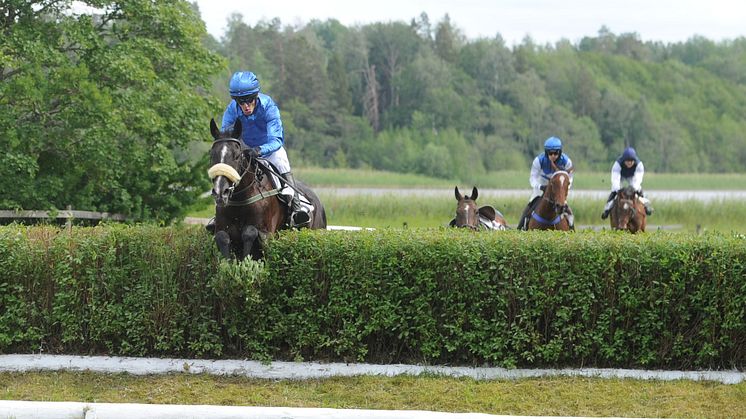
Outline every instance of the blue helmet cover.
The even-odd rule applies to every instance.
[[[562,143],[560,139],[561,138],[555,137],[554,136],[549,138],[545,141],[544,146],[545,151],[551,151],[556,150],[561,151],[562,147]]]
[[[259,80],[253,72],[247,71],[238,71],[233,74],[229,83],[229,91],[231,97],[242,97],[258,93],[260,89]]]

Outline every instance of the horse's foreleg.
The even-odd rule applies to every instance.
[[[224,258],[229,259],[231,258],[230,237],[226,231],[218,231],[215,235],[215,241],[217,246]]]
[[[243,249],[241,257],[241,260],[245,259],[252,251],[253,248],[259,237],[259,231],[255,226],[251,225],[247,226],[243,229],[241,237],[243,245]]]

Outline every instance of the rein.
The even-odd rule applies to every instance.
[[[225,176],[232,184],[229,188],[231,190],[227,205],[234,207],[247,206],[253,204],[262,200],[279,194],[282,189],[276,188],[265,191],[259,190],[259,193],[242,200],[238,200],[232,199],[233,195],[239,195],[247,191],[254,185],[261,181],[262,175],[262,169],[259,162],[256,161],[253,180],[244,188],[237,191],[233,189],[237,187],[251,168],[250,160],[246,165],[245,169],[240,173],[228,164],[222,163],[217,163],[208,169],[208,176],[212,179],[218,176]],[[241,144],[238,140],[231,138],[216,140],[217,141],[225,142],[227,141]],[[278,175],[270,168],[266,168],[269,172]],[[246,157],[242,155],[242,162],[247,161]]]

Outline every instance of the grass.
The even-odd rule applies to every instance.
[[[517,415],[726,418],[743,417],[746,406],[746,383],[728,385],[712,382],[676,381],[651,381],[624,379],[578,378],[555,378],[481,381],[465,378],[449,378],[433,376],[414,377],[410,376],[388,377],[366,376],[317,380],[262,380],[239,377],[225,377],[183,374],[151,376],[114,375],[86,372],[0,373],[0,389],[4,400],[71,401],[118,403],[195,404],[414,410],[423,410]]]
[[[444,226],[455,216],[456,202],[452,193],[439,197],[417,196],[402,196],[398,194],[342,196],[333,193],[318,193],[327,211],[327,217],[329,225],[345,225],[378,228],[418,228]],[[657,226],[674,226],[675,229],[687,232],[717,231],[746,233],[746,206],[742,200],[718,200],[707,202],[693,200],[683,201],[661,200],[652,202],[656,211],[648,220],[648,231],[655,230]],[[577,226],[609,226],[608,220],[601,220],[600,215],[605,203],[603,199],[576,199],[570,199],[570,204],[574,212]],[[498,200],[489,196],[477,199],[480,205],[492,205],[503,213],[511,226],[515,226],[527,202],[528,192],[526,197],[502,198]],[[208,218],[214,216],[214,206],[211,198],[205,198],[201,207],[191,212],[190,216]]]
[[[524,171],[515,171],[493,172],[475,176],[469,179],[442,179],[417,175],[359,169],[296,168],[297,176],[311,186],[344,187],[421,188],[452,188],[456,185],[470,186],[475,185],[480,188],[509,189],[528,189],[529,167]],[[688,174],[656,173],[646,173],[644,180],[644,188],[650,190],[746,190],[746,174],[710,174],[692,173]],[[609,172],[588,172],[578,171],[574,177],[574,189],[605,190],[610,189]]]

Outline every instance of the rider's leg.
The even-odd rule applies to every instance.
[[[302,226],[309,223],[310,219],[310,215],[300,202],[298,190],[295,180],[292,174],[288,156],[283,146],[265,158],[276,167],[284,180],[289,185],[291,190],[287,187],[283,188],[283,194],[287,199],[287,203],[290,210],[290,220],[289,224],[293,227]]]
[[[567,211],[566,218],[567,216],[568,223],[570,230],[575,230],[574,219],[574,215],[571,208],[568,205]]]
[[[609,196],[603,212],[601,216],[602,219],[606,219],[608,216],[612,207],[613,207],[614,199],[615,198],[617,193],[616,191],[612,191]]]
[[[537,196],[532,198],[529,203],[525,208],[522,214],[517,227],[518,230],[527,230],[528,226],[528,219],[531,212],[535,207],[540,197],[541,196]]]
[[[644,196],[643,191],[641,190],[637,192],[640,199],[640,200],[643,204],[645,209],[646,215],[651,215],[655,211],[654,210],[650,204],[650,200]]]
[[[295,180],[291,172],[287,172],[281,175],[293,190],[293,194],[288,205],[291,212],[291,225],[294,227],[304,226],[310,222],[310,215],[301,205]]]

